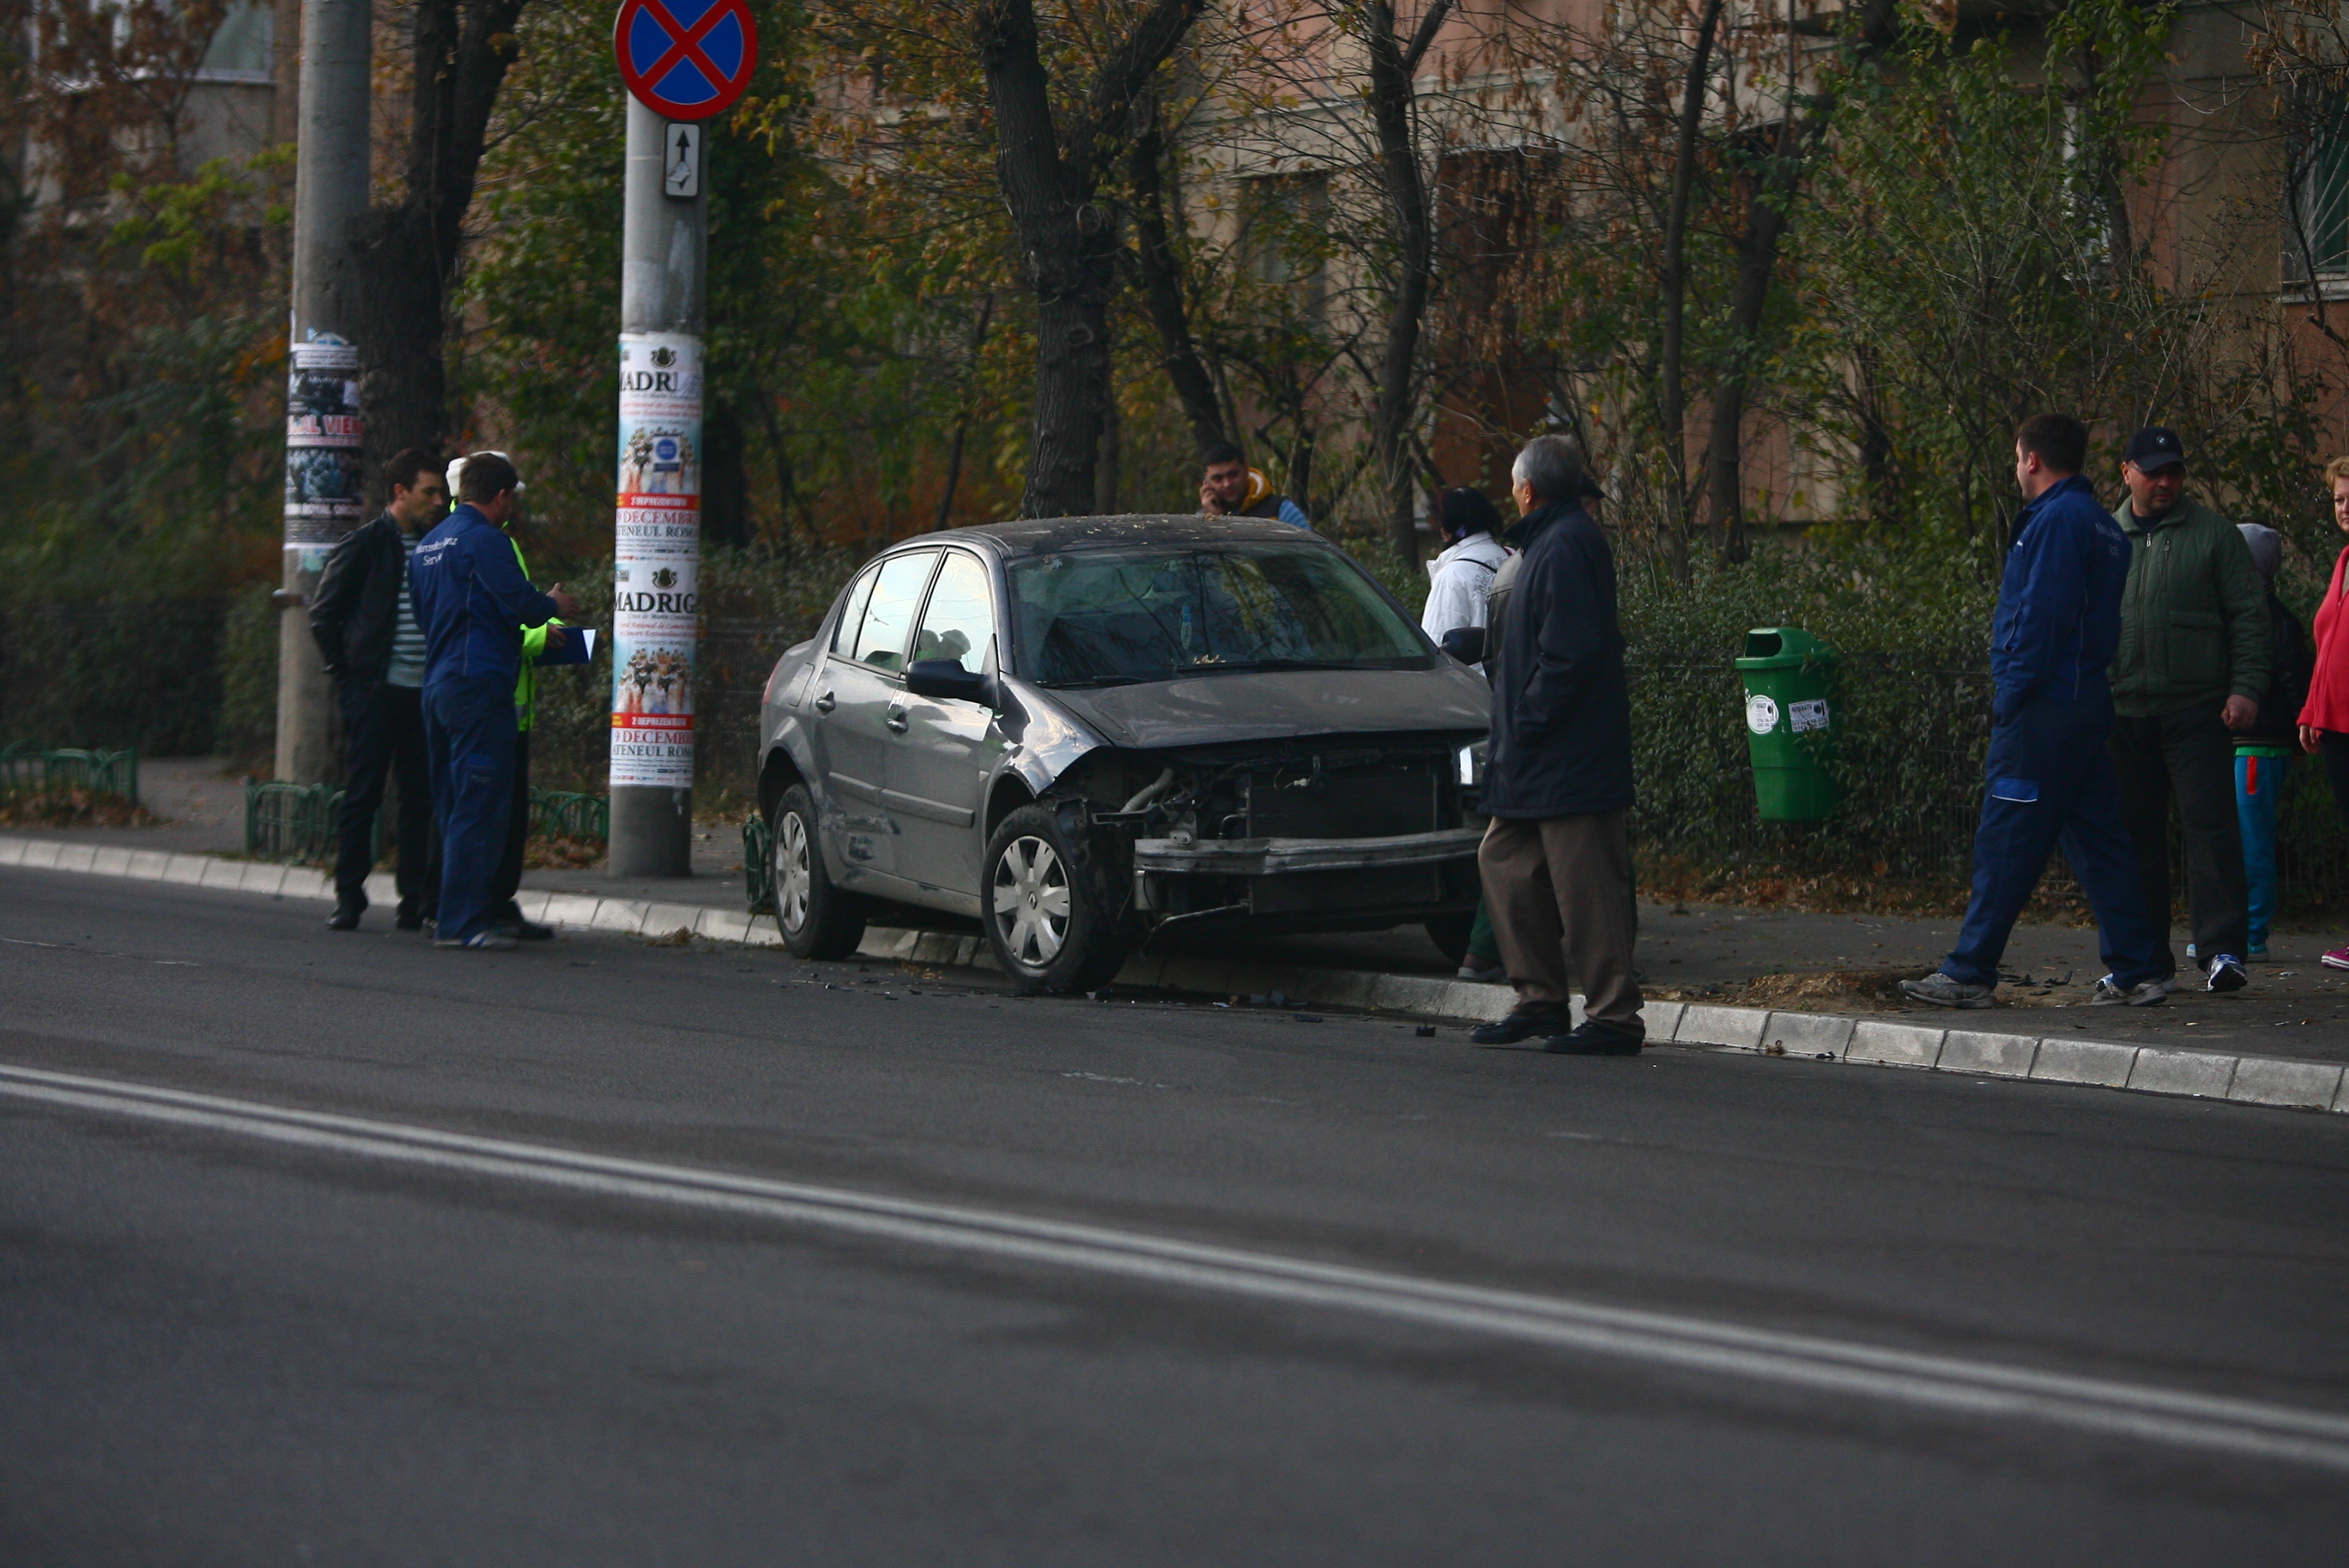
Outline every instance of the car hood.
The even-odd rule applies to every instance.
[[[1042,694],[1115,746],[1145,749],[1337,733],[1483,730],[1489,726],[1489,691],[1483,678],[1447,658],[1427,670],[1278,671],[1228,674],[1095,689],[1053,689]]]

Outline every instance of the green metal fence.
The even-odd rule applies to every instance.
[[[544,790],[534,788],[531,790],[533,835],[608,841],[609,801],[606,796]]]
[[[308,786],[248,778],[245,781],[245,851],[252,856],[268,860],[314,863],[331,862],[336,851],[336,824],[343,796],[341,788],[325,783]],[[378,816],[376,849],[380,850],[380,820]]]
[[[330,862],[337,852],[336,829],[344,791],[332,784],[305,786],[248,778],[245,781],[245,852],[261,859],[316,863]],[[533,837],[564,837],[604,841],[608,840],[608,798],[533,789],[531,827]],[[375,825],[374,852],[379,857],[384,814],[379,812]]]
[[[136,748],[112,751],[42,748],[20,741],[0,748],[0,793],[30,792],[63,789],[81,789],[136,802],[139,799],[139,760]]]
[[[772,914],[778,912],[771,856],[771,836],[768,824],[755,814],[746,817],[741,829],[746,895],[749,913]]]

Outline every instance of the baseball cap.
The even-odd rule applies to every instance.
[[[2123,454],[2124,460],[2144,472],[2151,472],[2169,465],[2184,466],[2186,459],[2181,441],[2174,430],[2164,427],[2147,427],[2138,430],[2130,439]]]

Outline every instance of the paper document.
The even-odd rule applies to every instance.
[[[536,665],[546,666],[589,663],[593,660],[597,633],[592,628],[567,626],[560,628],[561,638],[559,646],[552,631],[547,645],[535,660]]]

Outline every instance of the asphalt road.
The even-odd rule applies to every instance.
[[[574,937],[512,954],[443,954],[385,930],[331,935],[314,904],[51,873],[0,870],[0,1563],[1865,1563],[2340,1562],[2349,1517],[2349,1119],[2089,1090],[1657,1049],[1629,1062],[1479,1050],[1390,1021],[1165,1005],[1029,1000],[880,965],[800,965],[772,954]]]

